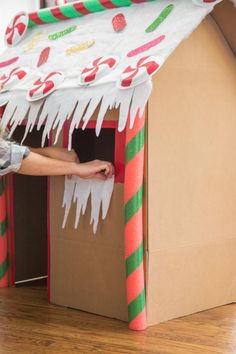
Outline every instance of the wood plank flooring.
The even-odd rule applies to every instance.
[[[35,287],[0,289],[0,354],[72,354],[77,353],[84,354],[91,353],[114,354],[197,354],[236,354],[236,304],[228,305],[154,326],[143,332],[134,332],[128,329],[126,323],[79,311],[52,305],[48,303],[45,287],[39,286]]]

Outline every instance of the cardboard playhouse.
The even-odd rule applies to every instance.
[[[41,179],[37,186],[34,177],[10,176],[5,189],[1,188],[1,213],[3,222],[8,212],[8,228],[1,226],[1,285],[8,284],[10,275],[17,270],[15,258],[17,251],[15,235],[31,234],[30,243],[23,239],[18,243],[22,253],[32,242],[32,247],[48,247],[48,281],[49,299],[52,303],[126,321],[131,329],[141,330],[151,325],[236,301],[235,255],[236,251],[236,165],[236,112],[235,108],[236,88],[236,31],[236,10],[232,1],[176,0],[151,2],[86,0],[43,9],[30,14],[18,14],[6,31],[7,50],[2,56],[0,65],[2,128],[9,127],[10,134],[28,144],[54,144],[75,149],[82,163],[96,158],[114,162],[116,173],[109,181],[83,180],[78,177]],[[10,246],[10,267],[7,266],[7,241]],[[28,264],[25,256],[22,268]]]

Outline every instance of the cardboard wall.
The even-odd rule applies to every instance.
[[[72,207],[66,227],[63,231],[61,226],[63,218],[63,210],[61,206],[63,198],[64,184],[64,177],[51,178],[50,189],[50,215],[51,261],[50,259],[51,269],[50,275],[51,283],[50,288],[51,302],[57,304],[90,312],[127,321],[126,288],[126,284],[124,254],[124,221],[123,198],[123,184],[116,184],[109,211],[106,220],[100,222],[96,236],[93,235],[90,223],[90,208],[87,208],[86,215],[81,217],[78,229],[74,229],[75,211]],[[111,110],[107,115],[106,119],[117,119],[117,112]]]
[[[232,2],[229,0],[225,0],[216,6],[213,12],[212,11],[212,16],[216,22],[222,32],[223,35],[225,39],[228,43],[235,55],[236,55],[236,9]]]
[[[236,60],[213,20],[209,16],[187,41],[183,42],[154,79],[154,90],[148,105],[148,291],[148,321],[150,325],[217,306],[236,301],[236,217],[236,112],[235,108],[236,88]]]

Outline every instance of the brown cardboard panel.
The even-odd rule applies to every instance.
[[[148,321],[150,325],[168,320],[171,318],[176,318],[194,313],[229,303],[235,301],[233,285],[232,280],[235,279],[235,263],[236,241],[235,237],[214,242],[200,244],[193,247],[189,245],[150,252],[150,267],[152,274],[152,281],[149,280],[149,317]]]
[[[13,199],[11,202],[14,214],[14,220],[12,220],[14,227],[14,245],[15,281],[21,281],[47,275],[47,177],[26,176],[18,174],[13,174]],[[25,144],[32,147],[37,147],[41,146],[42,130],[38,131],[35,128],[26,139]],[[13,135],[13,139],[20,142],[24,134],[25,127],[19,125]]]
[[[236,27],[235,29],[236,23],[236,9],[233,4],[230,0],[224,1],[217,5],[212,13],[212,15],[219,27],[226,40],[236,56]]]
[[[235,188],[236,172],[236,141],[235,137],[236,123],[235,99],[236,95],[236,64],[235,59],[222,37],[214,21],[209,18],[181,45],[155,77],[153,93],[149,101],[148,134],[148,215],[149,232],[148,237],[149,258],[148,317],[151,324],[232,301],[229,288],[235,279],[227,275],[230,268],[227,257],[227,249],[222,249],[221,257],[216,261],[217,252],[226,240],[232,239],[233,245],[236,238],[236,192]],[[208,261],[213,263],[206,268],[197,266],[195,275],[191,269],[198,260],[196,249],[199,253],[206,266]],[[205,296],[205,290],[214,277],[217,268],[219,280]],[[179,266],[183,261],[185,270],[179,273]],[[169,279],[176,279],[170,290]],[[209,269],[207,276],[200,275],[205,269]],[[193,292],[186,291],[190,288],[195,290],[195,298]],[[171,299],[171,294],[175,294],[175,299]],[[219,284],[224,284],[227,288],[225,289]],[[198,297],[203,300],[196,303]],[[213,292],[218,291],[217,298]]]
[[[71,210],[66,228],[63,231],[61,224],[63,217],[63,211],[61,206],[64,184],[63,178],[52,178],[51,189],[51,300],[53,303],[127,321],[127,313],[125,279],[124,244],[123,196],[123,185],[117,184],[115,188],[109,212],[106,220],[100,223],[96,236],[93,235],[91,226],[89,225],[90,213],[90,209],[88,208],[85,216],[81,218],[79,226],[77,230],[73,228],[75,217],[75,210]]]

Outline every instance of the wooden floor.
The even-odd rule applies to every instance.
[[[0,289],[0,354],[10,353],[15,354],[52,354],[69,354],[78,353],[82,354],[91,353],[114,354],[119,353],[130,354],[134,353],[157,354],[236,354],[236,304],[221,307],[154,326],[143,332],[134,332],[127,329],[127,324],[120,321],[105,318],[87,313],[48,304],[45,287],[35,287]]]

